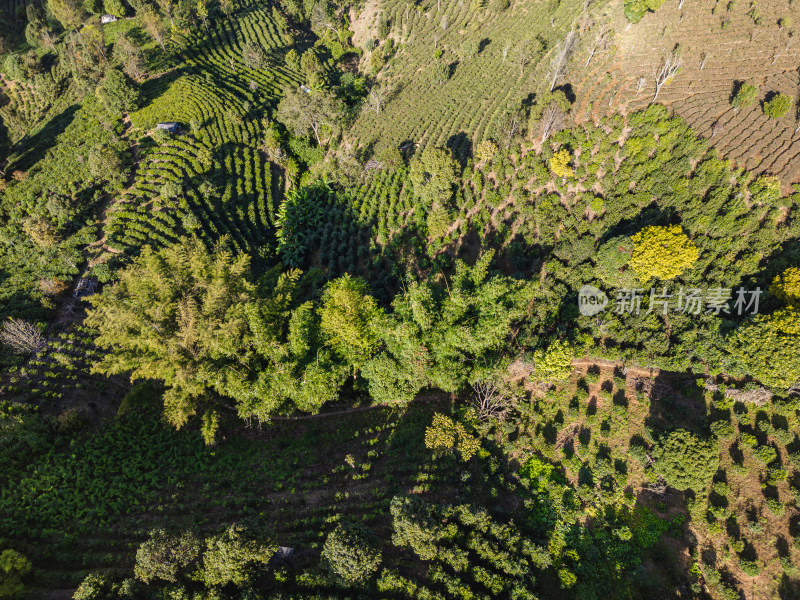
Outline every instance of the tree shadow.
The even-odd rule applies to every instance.
[[[681,428],[696,432],[702,436],[707,436],[708,412],[702,389],[695,384],[695,378],[679,372],[660,371],[658,376],[653,379],[649,390],[650,400],[649,412],[645,419],[645,426],[661,432],[665,432],[674,429]]]
[[[47,151],[55,145],[55,140],[73,121],[80,106],[76,104],[69,107],[60,114],[54,117],[33,136],[25,136],[13,146],[6,171],[16,170],[27,171],[37,164],[45,155]]]
[[[472,155],[472,139],[464,132],[462,131],[449,137],[446,143],[447,148],[450,149],[454,157],[457,161],[463,171],[466,167],[467,161]]]

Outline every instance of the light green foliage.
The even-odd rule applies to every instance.
[[[475,148],[475,158],[480,161],[487,163],[491,161],[498,151],[498,146],[493,140],[484,140]]]
[[[458,453],[463,463],[469,461],[480,447],[480,440],[466,431],[465,425],[437,412],[433,418],[431,425],[425,430],[425,444],[427,448],[435,451],[447,453]]]
[[[423,201],[425,206],[429,208],[437,201],[446,205],[451,197],[458,170],[458,165],[449,150],[445,148],[428,146],[422,151],[421,155],[413,159],[410,166],[409,177],[416,193]]]
[[[556,340],[550,344],[546,351],[542,350],[538,350],[534,356],[534,373],[532,376],[534,380],[541,382],[553,383],[567,378],[572,372],[572,367],[571,362],[574,356],[573,351],[569,343],[564,340]]]
[[[14,600],[22,597],[24,590],[24,581],[32,570],[32,566],[29,560],[17,551],[10,549],[5,549],[0,554],[0,599],[9,600]]]
[[[104,9],[106,13],[119,17],[124,17],[126,13],[126,7],[125,3],[121,0],[104,0]]]
[[[110,113],[121,115],[135,111],[139,106],[139,93],[133,82],[121,71],[115,68],[108,70],[96,90],[97,97]]]
[[[113,349],[94,368],[99,372],[113,374],[130,373],[131,379],[159,379],[170,388],[165,395],[166,416],[178,428],[195,412],[200,398],[208,387],[223,388],[253,356],[246,346],[248,329],[245,307],[254,301],[254,286],[246,280],[250,259],[246,256],[235,257],[221,246],[210,253],[197,239],[186,239],[181,246],[155,251],[148,247],[132,265],[119,273],[118,280],[102,294],[92,297],[92,307],[86,321],[100,330],[97,345]]]
[[[241,524],[232,524],[222,533],[206,540],[206,546],[203,556],[202,578],[206,585],[221,586],[230,583],[242,587],[251,582],[258,573],[263,570],[277,549],[277,544],[269,534],[258,535]]]
[[[499,359],[504,353],[512,327],[527,314],[527,307],[534,295],[534,285],[499,275],[490,275],[489,269],[493,256],[491,252],[483,255],[472,268],[462,261],[456,261],[455,273],[446,283],[430,281],[409,282],[404,293],[397,295],[393,302],[394,311],[380,323],[380,334],[386,350],[365,365],[363,375],[368,381],[371,396],[378,402],[396,404],[406,403],[423,387],[430,385],[452,392],[463,390],[471,378],[473,369],[468,365],[483,365]]]
[[[83,580],[73,596],[73,600],[105,600],[110,596],[111,586],[110,582],[107,577],[101,574],[94,573],[89,575]]]
[[[655,471],[665,478],[667,485],[679,490],[691,489],[695,491],[701,491],[710,485],[719,464],[719,451],[714,442],[699,437],[695,434],[682,429],[678,429],[670,433],[660,440],[652,454],[655,461]]]
[[[645,14],[656,10],[663,4],[664,0],[625,0],[624,7],[624,14],[628,21],[632,23],[639,23]]]
[[[443,237],[447,232],[454,219],[454,215],[446,207],[442,206],[439,202],[435,202],[428,214],[426,221],[426,226],[429,238],[435,239]]]
[[[338,525],[326,538],[321,555],[322,563],[336,579],[346,585],[362,582],[367,579],[377,571],[381,563],[382,556],[378,540],[370,530],[358,523],[345,522]]]
[[[151,531],[149,539],[141,544],[136,553],[136,565],[134,571],[136,578],[146,583],[155,580],[161,580],[173,583],[177,581],[178,573],[184,570],[198,558],[201,547],[200,541],[191,533],[173,534],[168,533],[162,529]]]
[[[105,145],[100,145],[90,150],[88,156],[88,164],[89,170],[93,177],[112,184],[120,190],[123,186],[125,179],[127,170],[119,153],[115,148]]]
[[[394,533],[392,539],[394,545],[402,547],[410,547],[423,560],[432,560],[438,553],[438,543],[440,535],[436,512],[433,506],[424,502],[416,496],[399,496],[392,499],[390,509]]]
[[[627,267],[634,250],[634,242],[627,236],[618,236],[607,241],[599,247],[594,257],[596,266],[595,273],[602,282],[614,288],[635,288],[638,282],[635,271]]]
[[[759,314],[747,320],[726,339],[732,363],[730,367],[736,372],[749,374],[766,386],[786,389],[793,385],[800,377],[800,314],[794,306],[778,310],[771,314]]]
[[[671,280],[690,268],[697,260],[699,256],[699,250],[684,232],[680,226],[649,226],[631,237],[635,247],[627,266],[633,269],[642,283],[647,283],[650,279]]]
[[[763,103],[763,111],[766,116],[775,119],[784,117],[789,111],[793,104],[793,100],[790,96],[783,94],[777,94],[771,99]]]
[[[369,295],[366,283],[362,280],[345,275],[327,285],[323,293],[320,311],[320,327],[321,333],[336,353],[354,368],[358,368],[374,354],[378,347],[379,341],[373,322],[380,317],[381,312],[374,299]]]
[[[758,96],[758,87],[749,83],[745,83],[740,85],[738,89],[731,100],[731,106],[735,109],[748,107],[755,103]]]

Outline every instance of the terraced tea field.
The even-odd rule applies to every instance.
[[[629,112],[647,106],[655,94],[654,72],[668,53],[676,47],[682,61],[680,72],[660,90],[658,101],[670,107],[738,166],[779,176],[785,184],[800,182],[800,135],[795,107],[783,118],[772,119],[763,114],[760,102],[774,93],[784,93],[798,101],[800,50],[792,24],[800,18],[798,6],[786,1],[760,3],[708,1],[695,2],[669,2],[634,25],[626,23],[620,2],[611,2],[598,21],[609,20],[616,33],[614,44],[617,50],[592,63],[575,84],[577,98],[575,119],[579,122],[593,120],[619,110]],[[735,110],[729,103],[737,82],[753,83],[759,87],[758,103]]]
[[[158,406],[153,406],[152,392],[145,385],[123,404],[119,417],[104,424],[99,431],[85,431],[79,435],[56,435],[51,441],[53,447],[17,473],[0,494],[0,528],[39,566],[34,579],[39,590],[73,588],[90,572],[124,575],[132,566],[136,547],[153,527],[183,527],[211,533],[222,524],[243,519],[260,520],[277,533],[282,546],[317,548],[339,515],[349,515],[380,529],[389,526],[388,504],[395,493],[426,493],[436,484],[438,494],[453,492],[453,475],[436,468],[421,440],[437,402],[420,403],[402,414],[384,409],[319,420],[277,422],[262,430],[237,428],[226,433],[224,442],[217,449],[208,449],[194,431],[176,431],[159,421]]]
[[[266,6],[247,2],[239,7],[234,19],[218,19],[208,33],[200,29],[188,42],[182,67],[148,83],[149,103],[131,117],[133,136],[151,132],[158,122],[178,122],[182,132],[153,146],[148,137],[140,140],[140,161],[133,185],[111,211],[107,233],[109,247],[134,254],[143,244],[166,245],[189,233],[200,233],[210,240],[229,235],[236,247],[258,256],[271,253],[280,182],[273,178],[281,173],[262,157],[258,149],[262,141],[262,117],[275,103],[282,86],[300,81],[296,75],[288,70],[281,59],[284,43]],[[257,46],[270,57],[263,69],[252,69],[243,62],[243,49],[247,44]]]
[[[520,107],[524,99],[542,88],[548,56],[536,51],[538,36],[551,48],[569,30],[582,6],[580,2],[568,1],[543,6],[540,1],[529,7],[519,3],[499,13],[480,3],[458,0],[430,2],[415,6],[400,0],[386,0],[379,9],[390,23],[392,38],[399,49],[379,78],[394,94],[381,112],[364,111],[356,123],[352,133],[365,145],[377,140],[380,144],[397,144],[408,140],[422,145],[447,143],[457,151],[471,149],[468,145],[496,135],[501,119],[509,111]],[[449,69],[450,75],[445,83],[436,83],[432,76],[437,63]],[[480,51],[471,57],[458,57],[464,41],[473,41]],[[517,57],[526,44],[529,60],[521,69]],[[547,10],[548,18],[542,19],[540,10]]]

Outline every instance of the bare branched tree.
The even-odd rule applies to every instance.
[[[549,73],[550,91],[552,91],[560,82],[567,72],[569,60],[575,49],[578,38],[578,33],[572,29],[556,47],[551,61]]]
[[[657,66],[654,72],[654,77],[656,89],[653,99],[651,100],[651,104],[655,102],[663,85],[672,80],[681,67],[682,63],[681,59],[675,51],[672,51],[662,59],[659,66]]]
[[[596,32],[595,37],[591,44],[589,46],[587,59],[584,66],[587,67],[594,57],[607,51],[610,44],[612,32],[611,28],[605,24]]]
[[[637,95],[641,93],[645,87],[647,82],[646,78],[642,76],[637,80],[637,84],[636,91]]]
[[[724,127],[721,122],[718,120],[713,123],[711,130],[711,137],[713,138],[720,134],[724,132]]]
[[[483,422],[492,419],[503,419],[512,408],[516,399],[516,395],[509,390],[499,378],[491,378],[484,381],[474,383],[472,387],[474,394],[472,401],[472,405],[476,412],[478,419]]]
[[[368,104],[371,110],[375,111],[375,113],[379,115],[381,110],[387,101],[389,96],[389,91],[386,87],[375,85],[370,90],[367,99]]]
[[[312,29],[317,31],[322,30],[327,30],[336,33],[337,31],[335,24],[331,18],[326,7],[323,3],[317,3],[312,10],[311,21]]]
[[[4,322],[0,335],[0,341],[11,348],[16,354],[32,354],[42,349],[45,344],[45,338],[37,327],[33,324],[22,319],[10,319]]]
[[[514,140],[520,133],[523,121],[523,115],[521,110],[512,110],[505,114],[502,118],[499,125],[499,131],[500,135],[503,140],[505,148],[509,148]]]
[[[703,52],[701,55],[701,59],[699,67],[702,71],[707,61],[710,56],[708,52]]]
[[[542,46],[541,41],[521,40],[513,49],[512,56],[512,60],[515,65],[519,67],[520,71],[520,76],[524,75],[524,70],[540,50]]]
[[[547,106],[542,114],[542,118],[540,122],[540,130],[542,138],[542,143],[546,142],[549,137],[563,128],[564,124],[564,112],[554,103]]]

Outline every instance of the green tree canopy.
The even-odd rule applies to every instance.
[[[263,571],[279,546],[271,534],[260,534],[240,524],[232,524],[222,533],[206,540],[206,546],[203,556],[203,579],[206,585],[224,585],[230,583],[241,587],[252,581],[259,571]]]
[[[449,150],[447,148],[427,146],[420,155],[412,160],[409,172],[409,177],[414,187],[416,194],[423,200],[427,207],[431,207],[436,201],[446,205],[450,199],[458,171],[458,165]]]
[[[535,291],[534,285],[488,272],[494,253],[485,253],[472,268],[462,261],[456,261],[455,274],[447,280],[410,281],[405,292],[396,296],[393,302],[394,312],[379,322],[378,326],[385,349],[365,364],[362,374],[369,382],[370,395],[379,403],[403,404],[409,401],[424,387],[431,386],[450,392],[462,391],[471,379],[474,370],[499,361],[507,348],[513,327],[526,316]]]
[[[719,464],[719,451],[713,441],[701,438],[694,434],[685,430],[680,429],[672,432],[660,440],[653,452],[656,472],[663,477],[668,485],[678,490],[685,490],[690,489],[700,492],[710,484]]]
[[[139,105],[139,92],[136,86],[125,73],[116,68],[113,68],[108,70],[96,90],[97,96],[110,114],[122,115],[133,111],[137,109]]]
[[[346,275],[328,284],[324,290],[320,312],[320,325],[322,334],[335,352],[354,368],[358,368],[375,353],[380,343],[373,323],[382,314],[374,299],[368,295],[368,288],[363,280]]]
[[[342,115],[342,104],[332,92],[322,89],[318,89],[307,91],[297,88],[288,88],[277,107],[276,118],[297,135],[304,136],[313,134],[319,146],[323,146],[322,139],[329,137],[338,130]]]
[[[136,563],[134,573],[137,579],[147,583],[153,580],[161,580],[174,583],[177,579],[178,573],[194,562],[199,557],[201,546],[200,541],[193,534],[186,532],[179,534],[170,534],[162,529],[151,531],[149,539],[142,543],[139,547],[136,554]]]
[[[378,539],[369,529],[358,523],[345,522],[339,524],[327,537],[321,553],[322,563],[332,575],[342,583],[346,585],[362,582],[378,570],[382,557]]]
[[[730,358],[727,368],[736,374],[749,375],[770,387],[787,389],[796,383],[800,377],[800,313],[794,306],[776,310],[773,314],[758,314],[747,320],[732,334],[726,338],[726,345]]]
[[[252,350],[248,349],[249,330],[245,307],[254,302],[254,285],[248,281],[249,259],[246,255],[236,257],[220,244],[210,252],[198,239],[183,239],[182,244],[156,251],[147,246],[132,265],[120,272],[117,282],[92,298],[93,308],[88,312],[87,323],[99,329],[98,345],[110,350],[95,367],[96,371],[108,374],[130,373],[131,379],[155,379],[163,381],[169,388],[165,395],[166,417],[178,428],[196,411],[201,399],[209,388],[224,389],[231,379],[239,379],[252,360]]]

